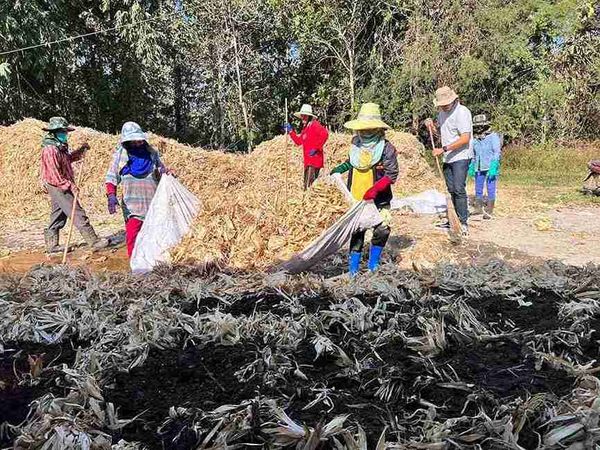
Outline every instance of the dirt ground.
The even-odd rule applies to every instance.
[[[493,258],[499,258],[515,264],[528,264],[538,261],[554,259],[570,265],[583,266],[589,263],[600,263],[600,207],[584,205],[551,206],[538,202],[534,191],[528,199],[527,194],[516,189],[507,189],[504,193],[505,203],[498,201],[498,213],[493,220],[483,220],[481,216],[472,216],[470,220],[470,238],[459,247],[449,243],[444,231],[434,228],[437,217],[395,213],[392,234],[387,250],[388,255],[401,266],[409,269],[417,265],[445,262],[456,263],[482,263]],[[45,225],[43,218],[27,221],[17,221],[9,227],[0,227],[0,272],[26,272],[36,264],[60,264],[60,256],[49,257],[44,254],[42,231]],[[90,218],[99,234],[110,238],[115,245],[108,250],[97,253],[90,252],[84,245],[76,230],[73,235],[76,251],[69,256],[69,265],[86,266],[95,271],[124,271],[129,269],[124,244],[123,226],[119,218],[99,216]]]

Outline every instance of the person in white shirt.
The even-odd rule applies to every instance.
[[[473,158],[473,131],[472,116],[470,110],[460,103],[458,95],[449,87],[445,86],[436,91],[434,104],[438,109],[437,125],[441,136],[442,147],[433,149],[432,153],[435,158],[443,154],[443,169],[445,181],[456,211],[460,219],[464,235],[468,235],[468,200],[466,188],[466,181],[470,163]],[[427,119],[425,123],[429,129],[437,134],[436,125],[432,119]],[[447,223],[441,227],[450,227]]]

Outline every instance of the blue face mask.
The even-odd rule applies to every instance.
[[[63,131],[59,132],[57,132],[56,131],[55,136],[60,143],[66,144],[68,141],[68,133]]]

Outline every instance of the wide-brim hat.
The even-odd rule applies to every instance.
[[[294,113],[294,116],[300,119],[301,119],[303,115],[307,116],[316,117],[316,116],[313,112],[312,106],[308,104],[303,104],[299,112]]]
[[[121,143],[133,141],[148,141],[148,136],[142,129],[140,125],[135,122],[126,122],[123,126],[121,132],[121,136],[120,141]]]
[[[445,86],[436,90],[435,95],[434,103],[435,107],[447,106],[453,103],[459,97],[454,90],[447,86]]]
[[[475,115],[473,118],[473,127],[478,127],[489,126],[490,122],[485,114],[478,114],[480,115]]]
[[[389,129],[390,127],[382,119],[379,105],[374,103],[366,103],[362,105],[360,110],[356,119],[345,123],[344,126],[349,129],[356,131],[374,129]]]
[[[68,122],[65,118],[61,117],[52,117],[49,121],[47,126],[42,129],[45,131],[50,131],[48,132],[57,131],[64,131],[71,132],[75,130],[75,128],[70,126]]]

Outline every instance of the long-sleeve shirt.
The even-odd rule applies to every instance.
[[[157,151],[153,148],[149,147],[153,163],[153,169],[147,176],[140,178],[136,177],[128,173],[123,173],[123,169],[127,164],[129,158],[127,150],[120,145],[114,153],[113,158],[106,175],[105,181],[108,194],[116,194],[117,187],[120,183],[122,187],[122,200],[121,204],[124,214],[127,219],[134,217],[140,220],[144,220],[153,197],[156,191],[158,184],[158,180],[155,172],[164,166]]]
[[[491,162],[495,160],[499,160],[501,155],[501,139],[498,133],[493,132],[482,138],[476,138],[473,140],[475,165],[477,171],[485,171],[489,170]]]
[[[66,144],[60,145],[55,145],[49,144],[42,147],[41,164],[41,178],[42,182],[58,188],[65,192],[74,188],[75,184],[74,174],[72,166],[72,162],[76,162],[83,157],[84,151],[80,150],[70,153]]]
[[[316,119],[313,119],[301,132],[299,136],[294,130],[290,134],[292,141],[297,145],[302,145],[303,149],[304,166],[307,167],[309,166],[322,169],[324,160],[323,148],[328,138],[328,130],[320,124]]]

